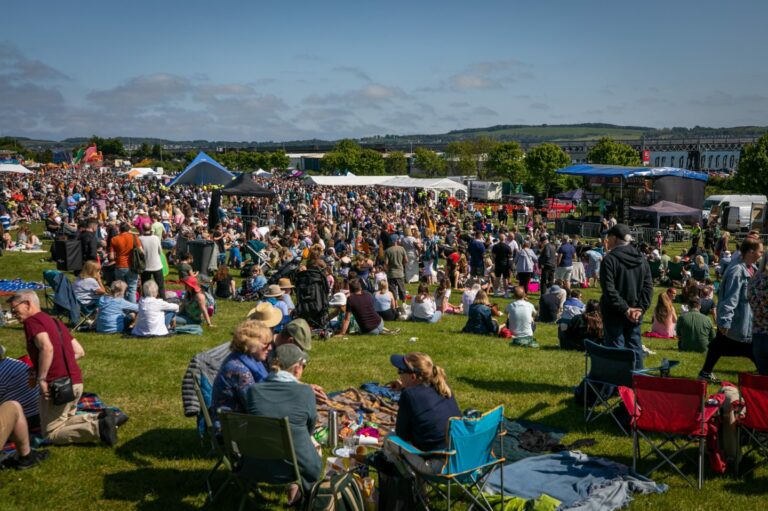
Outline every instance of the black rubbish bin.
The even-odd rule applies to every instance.
[[[188,244],[189,240],[183,236],[177,236],[175,250],[177,260],[180,260],[183,255],[188,251]]]
[[[214,250],[214,242],[209,240],[192,240],[187,243],[187,250],[189,251],[193,258],[192,266],[194,270],[206,275],[208,274],[208,268],[210,265]]]

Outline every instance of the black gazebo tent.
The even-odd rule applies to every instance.
[[[221,204],[221,196],[237,196],[260,197],[274,197],[276,194],[272,191],[262,187],[255,182],[249,174],[242,174],[223,187],[212,192],[211,203],[209,210],[209,230],[219,223],[219,215],[218,211]]]

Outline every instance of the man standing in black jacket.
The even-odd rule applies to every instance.
[[[83,263],[91,260],[98,261],[98,240],[96,236],[96,229],[98,229],[98,223],[96,219],[90,219],[81,223],[81,229],[79,236],[82,248]]]
[[[649,265],[646,259],[630,242],[629,228],[623,224],[617,224],[607,231],[607,244],[608,254],[604,257],[599,276],[602,293],[600,304],[604,330],[604,344],[608,346],[629,348],[636,352],[636,368],[643,368],[643,355],[641,335],[642,318],[646,310],[650,307],[653,293],[653,284]]]
[[[541,282],[542,290],[550,288],[554,282],[554,276],[557,259],[557,253],[554,244],[549,241],[548,235],[544,234],[541,238],[540,251],[538,257],[538,264],[541,270]]]

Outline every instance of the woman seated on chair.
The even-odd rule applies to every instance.
[[[74,282],[72,286],[76,298],[81,305],[87,309],[94,309],[100,297],[106,293],[106,291],[102,283],[100,272],[102,266],[96,261],[90,260],[85,262],[79,276]]]
[[[211,410],[214,420],[220,410],[244,413],[246,407],[243,398],[245,390],[252,385],[262,381],[269,375],[263,362],[267,360],[272,344],[272,330],[260,321],[252,320],[247,320],[240,323],[235,329],[230,346],[230,353],[224,361],[213,383]]]
[[[138,311],[135,325],[132,330],[131,334],[138,337],[159,336],[164,336],[169,334],[168,326],[171,326],[174,320],[174,314],[179,310],[179,306],[175,304],[167,302],[157,297],[159,290],[158,284],[153,280],[149,280],[142,285],[143,296],[138,303]]]
[[[124,299],[127,285],[123,280],[115,280],[110,287],[110,293],[101,296],[98,302],[98,312],[95,325],[97,333],[121,333],[126,331],[135,318],[138,309],[138,305]]]
[[[398,372],[398,380],[392,385],[402,390],[396,422],[395,434],[422,451],[440,450],[447,448],[446,437],[449,418],[462,416],[454,395],[447,383],[444,370],[433,363],[432,359],[426,354],[415,352],[404,355],[393,354],[389,359]],[[442,457],[439,462],[430,467],[430,460],[423,461],[431,469],[439,470],[443,461]]]
[[[247,413],[261,417],[282,418],[286,416],[289,420],[294,448],[305,495],[320,478],[322,471],[322,460],[312,436],[317,419],[317,412],[315,396],[311,387],[300,381],[309,356],[294,344],[285,344],[277,347],[272,365],[272,370],[263,382],[249,387],[244,392],[245,409]],[[289,490],[288,503],[293,504],[298,498],[298,487],[294,486]]]

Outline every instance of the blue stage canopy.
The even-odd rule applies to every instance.
[[[645,178],[649,178],[671,176],[698,180],[706,182],[709,179],[706,173],[697,172],[686,169],[667,167],[629,167],[605,165],[579,164],[563,168],[556,171],[556,173],[560,174],[581,176],[610,177],[620,176],[626,178],[636,177]]]

